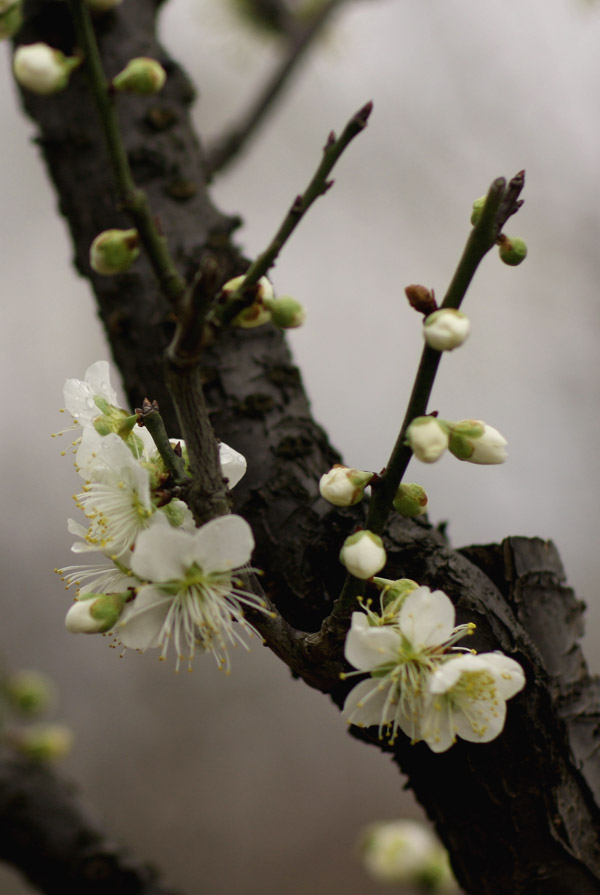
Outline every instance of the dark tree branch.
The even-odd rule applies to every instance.
[[[600,702],[597,683],[590,679],[576,647],[581,615],[550,548],[513,539],[507,545],[457,553],[423,522],[394,520],[384,533],[391,575],[409,577],[447,592],[456,604],[460,619],[477,622],[476,648],[502,649],[523,663],[528,685],[509,705],[507,727],[498,739],[487,745],[458,744],[441,756],[399,738],[393,754],[450,850],[460,883],[473,895],[562,895],[600,893],[600,815],[598,804]],[[345,573],[337,558],[342,539],[365,518],[363,505],[340,510],[319,499],[318,479],[339,457],[311,415],[300,377],[280,332],[268,326],[255,330],[228,330],[204,354],[201,375],[213,429],[248,458],[248,473],[234,492],[235,509],[250,521],[257,543],[253,564],[266,570],[261,582],[285,621],[301,632],[317,632],[342,586]],[[99,230],[121,225],[103,144],[82,78],[74,78],[67,92],[51,99],[28,96],[23,99],[39,130],[39,141],[73,235],[77,268],[91,280],[114,355],[122,372],[132,408],[146,396],[158,399],[169,433],[178,434],[160,359],[173,333],[173,319],[146,262],[121,277],[103,278],[90,273],[87,256],[90,243]],[[126,0],[99,27],[100,47],[108,74],[116,73],[132,55],[155,55],[170,74],[160,99],[125,99],[119,104],[121,127],[135,179],[148,194],[180,270],[190,283],[207,257],[221,283],[248,267],[229,238],[236,222],[217,212],[206,193],[206,166],[185,112],[192,93],[185,77],[154,39],[155,0]],[[22,42],[44,40],[69,51],[74,38],[64,5],[50,0],[28,0]],[[282,624],[276,651],[310,683],[330,693],[340,705],[349,686],[336,678],[339,651],[331,656],[326,680],[310,680],[311,638],[300,638]],[[372,731],[363,731],[362,738],[373,741]],[[53,831],[44,834],[52,850]]]

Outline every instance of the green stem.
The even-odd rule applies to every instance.
[[[114,102],[109,91],[89,10],[85,0],[69,0],[77,39],[85,57],[85,64],[92,94],[98,110],[116,185],[120,205],[132,218],[159,283],[161,290],[170,303],[177,306],[186,290],[186,283],[177,271],[164,237],[160,235],[154,222],[146,195],[134,182],[120,130]]]
[[[328,177],[338,159],[349,144],[366,126],[373,106],[370,101],[350,119],[340,137],[336,139],[333,131],[329,136],[323,151],[323,157],[305,192],[297,196],[283,222],[266,250],[259,255],[247,270],[242,284],[223,307],[219,315],[220,323],[227,324],[249,303],[245,295],[273,265],[282,248],[315,200],[326,192],[334,184]]]
[[[392,508],[393,501],[412,456],[412,450],[406,443],[406,430],[414,418],[426,415],[428,404],[441,358],[443,353],[425,345],[423,349],[404,419],[386,468],[373,491],[364,528],[378,534],[382,533]],[[496,179],[491,186],[480,218],[468,237],[464,250],[441,306],[445,308],[459,308],[476,271],[483,258],[494,245],[505,222],[520,206],[518,196],[523,186],[523,171],[507,184],[503,177]],[[339,597],[333,608],[332,617],[341,621],[355,608],[356,598],[364,588],[364,582],[348,574]]]
[[[185,464],[182,458],[175,453],[170,441],[156,402],[152,404],[145,399],[142,411],[143,424],[150,434],[164,463],[176,485],[189,484],[190,479],[185,470]]]

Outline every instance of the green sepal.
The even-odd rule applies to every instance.
[[[131,595],[129,591],[116,594],[89,594],[84,595],[85,600],[91,597],[96,598],[90,607],[90,614],[93,619],[103,624],[98,633],[100,633],[110,630],[116,623],[122,612],[126,601]]]

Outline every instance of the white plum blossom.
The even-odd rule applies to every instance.
[[[425,340],[428,346],[439,351],[450,351],[463,344],[469,334],[470,322],[466,315],[458,310],[450,308],[441,308],[426,317],[423,322],[423,332]]]
[[[345,541],[340,552],[340,560],[347,569],[349,573],[357,578],[365,580],[370,578],[383,568],[387,559],[382,540],[379,536],[368,530],[361,530],[348,537]]]
[[[257,633],[244,616],[243,605],[265,611],[264,603],[256,596],[239,589],[232,573],[249,562],[254,545],[253,535],[247,522],[239,516],[227,515],[210,521],[192,533],[171,528],[157,517],[138,537],[131,562],[133,572],[143,582],[134,601],[126,606],[115,633],[124,646],[140,650],[161,647],[161,658],[165,658],[171,640],[177,655],[176,671],[182,660],[187,660],[189,668],[196,651],[209,651],[213,653],[219,666],[229,668],[228,645],[240,642],[245,645],[240,633]]]
[[[67,379],[64,386],[63,391],[65,406],[77,426],[83,426],[92,425],[95,420],[103,414],[107,405],[117,406],[118,399],[117,394],[110,381],[110,373],[108,361],[100,361],[96,362],[87,368],[83,380],[73,379]]]
[[[386,730],[392,743],[401,729],[414,742],[423,739],[422,728],[424,700],[429,690],[429,679],[452,646],[475,627],[471,624],[455,625],[455,612],[453,604],[444,593],[421,586],[409,593],[403,601],[395,624],[375,625],[364,612],[354,612],[345,645],[345,655],[348,662],[361,672],[370,672],[370,677],[356,685],[347,696],[342,712],[350,723],[365,727],[378,725],[380,738]]]
[[[341,464],[336,464],[320,478],[319,487],[321,496],[334,506],[351,506],[359,502],[364,496],[364,489],[373,477],[373,473],[361,471],[354,468],[349,468]]]
[[[434,752],[446,751],[456,740],[457,736],[470,742],[483,743],[496,738],[503,729],[506,713],[506,701],[524,688],[525,680],[523,670],[519,663],[499,652],[476,654],[464,653],[448,659],[432,675],[429,684],[429,694],[421,726],[422,737]]]
[[[449,439],[447,428],[433,416],[416,417],[409,426],[406,432],[407,442],[415,455],[421,462],[432,463],[438,460],[448,447]]]

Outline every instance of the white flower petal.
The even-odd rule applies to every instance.
[[[196,531],[193,537],[190,555],[195,562],[206,572],[219,571],[229,571],[236,568],[240,568],[248,562],[254,548],[254,539],[250,526],[242,517],[235,515],[227,515],[211,520]]]
[[[489,666],[493,669],[497,676],[497,682],[499,693],[502,699],[506,700],[510,698],[520,691],[525,685],[525,677],[522,666],[516,661],[500,652],[491,652],[479,654],[479,658],[485,660]]]
[[[142,580],[162,582],[179,579],[185,577],[187,566],[192,564],[188,559],[190,540],[194,535],[180,529],[171,528],[163,513],[155,513],[148,528],[143,531],[138,535],[131,563],[132,570]]]
[[[397,661],[400,642],[400,636],[393,628],[380,626],[374,627],[369,625],[367,615],[362,612],[353,612],[351,626],[346,638],[345,649],[345,657],[352,666],[358,669],[368,671],[386,663]]]
[[[128,648],[143,650],[160,646],[160,634],[173,599],[156,588],[150,586],[141,588],[135,600],[125,607],[115,631],[121,644]]]
[[[382,719],[382,715],[389,692],[389,683],[387,686],[380,680],[370,677],[356,685],[350,692],[346,698],[342,712],[344,716],[350,723],[365,727],[372,726],[380,726]]]
[[[438,590],[431,592],[427,586],[421,586],[410,593],[403,603],[399,615],[399,627],[414,647],[435,646],[443,643],[451,637],[454,628],[455,612],[452,602],[443,592]]]
[[[247,469],[247,463],[245,457],[225,443],[221,442],[219,445],[219,458],[222,474],[228,481],[228,488],[231,489],[239,482],[244,475]]]

